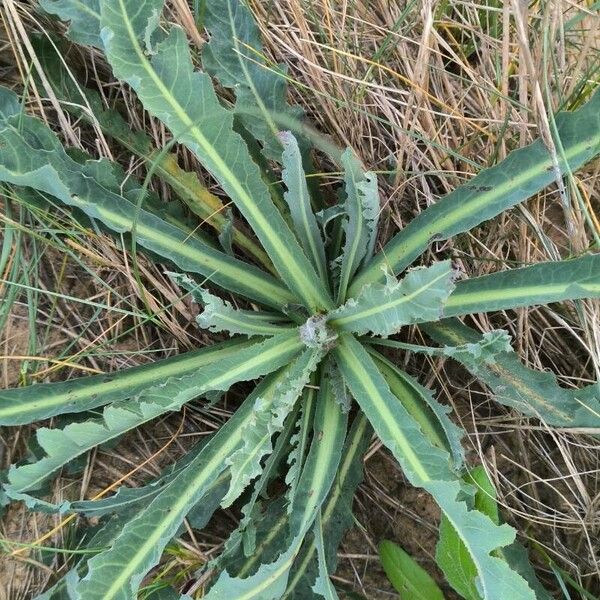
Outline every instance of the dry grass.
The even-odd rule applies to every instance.
[[[563,106],[573,107],[597,84],[600,70],[600,18],[584,0],[556,0],[528,6],[517,0],[489,1],[485,7],[473,2],[288,0],[253,2],[271,58],[288,66],[292,98],[304,107],[311,123],[338,144],[352,146],[368,166],[380,172],[385,207],[382,240],[474,172],[541,135],[549,140],[547,114]],[[136,264],[107,237],[75,230],[57,214],[52,217],[63,234],[53,237],[45,233],[50,217],[3,213],[2,221],[41,232],[38,238],[24,233],[13,251],[34,292],[18,294],[2,339],[1,376],[5,385],[81,375],[83,370],[114,370],[206,342],[189,324],[192,308],[182,302],[161,270],[139,256]],[[504,516],[528,539],[541,575],[552,589],[559,589],[550,560],[591,593],[600,595],[600,460],[598,440],[563,431],[553,431],[502,408],[450,362],[399,357],[451,406],[469,433],[470,459],[484,463],[498,487]],[[433,253],[451,250],[462,270],[474,275],[512,265],[564,257],[589,247],[599,236],[600,163],[570,179],[565,189],[551,189],[468,235],[431,249]],[[409,489],[396,467],[375,442],[366,460],[366,476],[355,503],[358,526],[342,545],[339,580],[370,598],[393,598],[377,566],[375,544],[385,537],[400,542],[435,573],[433,558],[436,514],[424,496]],[[566,386],[582,385],[600,377],[600,309],[597,302],[583,302],[569,312],[551,307],[513,311],[473,320],[484,331],[496,326],[509,329],[526,364],[555,372]],[[32,2],[5,0],[0,11],[0,80],[18,87],[29,80],[28,109],[44,117],[69,144],[85,148],[95,155],[116,158],[134,175],[144,174],[141,164],[111,146],[98,129],[73,121],[44,85],[35,87],[26,75],[37,65],[27,38],[34,32],[60,29],[34,10]],[[131,485],[155,474],[197,436],[213,430],[225,415],[187,412],[129,437],[126,444],[88,457],[83,478],[62,477],[54,486],[55,497],[89,497],[125,476]],[[104,64],[94,52],[74,50],[69,59],[87,70],[90,84],[101,89],[107,100],[123,98],[133,126],[144,128],[161,148],[167,137],[160,125],[141,112],[127,91],[111,82]],[[8,599],[29,598],[65,561],[51,554],[44,566],[24,552],[7,562]],[[222,512],[209,537],[183,536],[164,563],[172,570],[192,568],[214,554],[234,516]],[[55,518],[25,515],[17,510],[8,514],[3,535],[13,541],[32,541],[59,524]],[[185,28],[193,45],[203,44],[185,0],[172,0],[168,16]],[[5,432],[4,464],[23,452],[28,429]],[[76,532],[71,522],[46,541],[61,548]],[[179,148],[181,164],[198,169],[192,157]],[[84,298],[106,307],[98,310],[65,297]],[[35,316],[26,310],[33,300],[38,304]],[[157,187],[166,199],[170,191]]]

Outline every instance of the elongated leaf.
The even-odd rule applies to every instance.
[[[331,307],[331,302],[325,289],[292,233],[275,207],[257,166],[252,160],[241,137],[233,131],[233,115],[220,104],[207,74],[194,72],[187,43],[183,31],[174,26],[167,36],[154,47],[144,43],[153,39],[164,0],[101,0],[102,32],[105,53],[117,77],[129,83],[135,90],[147,110],[166,124],[178,141],[186,145],[214,176],[248,221],[272,260],[275,267],[294,294],[312,309]]]
[[[251,480],[260,475],[262,471],[261,460],[272,451],[272,437],[283,429],[285,420],[295,403],[302,393],[303,388],[307,385],[322,356],[320,351],[316,349],[307,349],[289,370],[284,381],[278,386],[273,398],[266,401],[261,397],[257,398],[254,408],[254,414],[242,433],[244,441],[243,445],[226,460],[232,474],[230,487],[223,501],[223,507],[229,506],[234,500],[238,498]]]
[[[361,345],[350,336],[344,335],[335,350],[336,358],[353,395],[373,425],[382,442],[390,449],[403,468],[404,472],[413,485],[423,488],[431,494],[460,536],[477,567],[479,587],[487,600],[501,600],[509,597],[531,600],[535,597],[527,582],[509,568],[505,562],[489,554],[498,548],[508,545],[514,540],[515,532],[507,525],[497,526],[486,516],[475,510],[469,510],[461,496],[465,490],[450,467],[450,457],[448,453],[433,446],[423,434],[416,422],[392,393],[370,357]]]
[[[203,449],[207,441],[201,440],[181,458],[164,469],[160,475],[144,485],[139,487],[127,487],[123,485],[112,495],[96,500],[80,500],[69,503],[66,508],[70,511],[90,517],[102,517],[108,514],[122,514],[136,508],[145,506],[168,485],[172,482],[175,477],[194,460]]]
[[[172,378],[142,392],[137,398],[108,406],[103,413],[102,418],[71,424],[62,429],[40,429],[37,433],[38,443],[47,455],[39,461],[11,469],[7,491],[21,493],[36,488],[56,470],[87,451],[169,411],[179,410],[183,404],[209,391],[216,390],[225,390],[235,383],[252,379],[271,372],[285,365],[303,347],[296,332],[277,336],[263,342],[259,342],[230,355],[226,358],[182,377]]]
[[[101,47],[100,32],[100,0],[40,0],[40,7],[48,13],[58,15],[60,19],[71,22],[66,34],[74,41],[83,44],[91,45],[97,47]]]
[[[354,421],[345,443],[342,455],[342,460],[329,495],[323,508],[321,520],[324,530],[325,551],[327,566],[330,572],[334,572],[337,564],[337,550],[345,533],[354,523],[352,512],[352,505],[355,491],[362,478],[363,456],[371,439],[372,431],[364,414],[360,413]],[[307,539],[294,565],[283,599],[303,600],[311,597],[312,587],[318,576],[318,564],[316,556],[316,548],[311,539]]]
[[[170,378],[182,377],[208,365],[222,360],[251,344],[248,340],[236,339],[146,365],[130,368],[119,372],[84,377],[64,382],[41,384],[0,391],[0,425],[15,425],[28,423],[65,413],[84,412],[105,404],[122,400],[136,396],[144,390],[157,385]]]
[[[442,517],[439,530],[439,540],[436,550],[436,562],[443,572],[451,586],[466,600],[482,600],[475,583],[477,569],[460,537],[446,518]],[[475,479],[476,485],[474,503],[478,510],[486,514],[496,523],[500,524],[497,506],[495,502],[496,496],[495,490],[488,478],[483,467],[476,467],[467,476],[467,480]]]
[[[318,576],[312,588],[314,593],[328,600],[339,600],[337,593],[329,577],[325,552],[323,536],[323,529],[321,513],[320,512],[315,522],[314,529],[314,542],[317,551],[318,569]]]
[[[379,213],[379,199],[376,176],[371,172],[363,172],[360,162],[349,148],[343,153],[342,158],[346,195],[345,210],[347,218],[344,224],[345,241],[342,254],[340,280],[338,290],[338,304],[346,299],[346,293],[352,277],[361,263],[365,258],[369,259],[374,247]]]
[[[308,446],[312,428],[311,427],[313,419],[314,407],[316,399],[316,390],[312,387],[307,387],[304,391],[302,401],[302,411],[301,416],[297,425],[297,431],[292,437],[290,441],[291,450],[289,452],[287,462],[289,467],[285,478],[285,482],[288,487],[287,495],[288,505],[288,513],[292,510],[293,498],[295,493],[298,488],[298,483]]]
[[[171,279],[181,287],[189,291],[195,301],[203,306],[203,311],[196,319],[200,327],[215,332],[227,331],[230,335],[237,334],[252,336],[266,336],[279,334],[293,327],[288,323],[280,323],[276,321],[286,321],[284,316],[275,314],[249,310],[235,309],[230,302],[225,301],[202,288],[188,276],[181,274],[169,273]]]
[[[288,547],[274,562],[261,565],[257,572],[244,579],[233,577],[226,572],[222,573],[217,581],[206,596],[207,600],[228,599],[233,597],[237,600],[278,600],[285,591],[290,570],[302,543],[303,538],[312,525],[332,485],[341,457],[341,452],[346,431],[346,416],[335,401],[326,378],[321,379],[313,439],[309,453],[301,475],[290,516]]]
[[[281,496],[268,504],[266,508],[263,508],[263,500],[267,495],[267,491],[270,484],[277,476],[280,468],[284,465],[291,442],[292,432],[302,405],[306,398],[307,387],[303,394],[302,399],[288,417],[283,431],[277,437],[273,451],[267,459],[259,479],[253,485],[253,492],[249,500],[241,509],[243,515],[236,530],[230,534],[224,545],[223,550],[219,556],[214,562],[214,568],[219,571],[225,568],[230,572],[236,572],[240,577],[239,566],[250,556],[261,562],[269,562],[263,556],[261,549],[265,544],[262,538],[257,545],[257,537],[263,537],[266,529],[273,532],[273,523],[284,514],[284,506],[287,499]],[[248,572],[252,570],[250,565]]]
[[[440,319],[449,296],[454,287],[453,280],[454,275],[450,261],[444,261],[427,268],[418,268],[411,270],[400,282],[390,276],[387,284],[371,284],[366,286],[356,298],[352,298],[339,308],[329,314],[329,324],[336,329],[361,334],[370,332],[376,335],[388,336],[398,332],[403,325],[426,321],[435,321]]]
[[[246,425],[252,418],[254,404],[257,397],[272,398],[278,383],[284,379],[286,368],[277,374],[266,378],[245,401],[235,414],[213,437],[196,459],[190,462],[188,466],[164,491],[160,493],[144,511],[127,523],[108,550],[94,557],[88,563],[90,572],[77,584],[77,591],[84,600],[130,600],[135,597],[135,593],[145,573],[158,561],[165,546],[176,533],[186,515],[204,496],[208,489],[227,468],[225,461],[243,442],[242,433]]]
[[[465,458],[461,442],[464,433],[462,429],[455,425],[448,416],[451,411],[450,407],[442,405],[435,400],[431,392],[422,386],[413,378],[375,351],[369,350],[376,362],[378,368],[386,380],[391,392],[397,397],[411,416],[419,425],[423,433],[429,441],[439,448],[447,450],[452,456],[454,469],[458,471],[462,468]]]
[[[600,253],[570,260],[542,263],[523,268],[504,271],[459,282],[446,303],[443,316],[449,317],[478,312],[486,312],[574,299],[600,297]]]
[[[62,101],[62,108],[77,118],[100,126],[103,133],[146,162],[162,180],[167,182],[188,208],[202,220],[221,234],[226,231],[230,233],[232,243],[253,257],[266,269],[274,271],[270,260],[262,248],[228,219],[222,202],[203,185],[196,173],[183,170],[178,164],[177,155],[172,152],[165,153],[165,149],[155,149],[152,139],[142,130],[132,131],[129,125],[117,110],[106,107],[97,91],[84,87],[73,81],[72,74],[67,71],[59,54],[65,48],[58,42],[52,45],[45,36],[31,39],[46,77],[58,99]],[[98,11],[97,18],[97,27],[99,36],[100,16]],[[195,235],[199,234],[196,227]]]
[[[323,282],[328,280],[326,269],[326,259],[324,246],[320,231],[314,214],[312,210],[311,201],[302,162],[301,152],[295,137],[289,132],[283,132],[279,135],[284,147],[283,158],[283,167],[282,178],[287,190],[284,195],[285,200],[288,204],[295,231],[304,250]]]
[[[41,121],[21,115],[15,115],[0,123],[0,135],[3,141],[0,151],[0,180],[18,185],[27,186],[52,195],[64,203],[82,210],[87,216],[100,221],[112,230],[119,233],[135,231],[136,243],[173,262],[185,271],[202,274],[219,285],[269,305],[279,307],[295,298],[275,279],[254,267],[218,251],[145,210],[138,210],[134,204],[106,189],[92,177],[91,169],[74,161],[66,154],[55,136]],[[13,94],[4,88],[0,88],[0,105],[7,96],[10,104]]]
[[[476,341],[455,345],[447,345],[440,347],[418,345],[382,338],[372,338],[369,342],[375,345],[400,349],[432,356],[446,357],[467,356],[471,357],[482,362],[488,362],[493,361],[495,356],[503,352],[511,351],[510,343],[511,339],[507,332],[503,330],[491,330],[493,331],[487,332]],[[423,328],[435,327],[436,324],[427,323],[420,326]]]
[[[582,389],[566,389],[558,385],[556,378],[552,373],[533,370],[523,365],[517,354],[503,345],[503,351],[490,353],[484,356],[484,360],[476,359],[470,352],[454,352],[452,358],[460,362],[491,389],[497,401],[503,404],[514,408],[526,415],[541,419],[550,425],[572,428],[600,428],[600,390],[597,383]],[[476,344],[481,342],[483,336],[454,318],[420,326],[435,340],[444,344],[457,345]]]
[[[406,551],[396,544],[390,541],[382,541],[379,546],[380,560],[388,578],[403,600],[444,600],[442,592],[429,573],[410,556]]]
[[[412,263],[433,241],[444,240],[468,230],[525,200],[554,182],[556,178],[551,157],[542,140],[538,140],[532,144],[513,152],[502,162],[493,167],[482,171],[467,183],[459,187],[420,214],[389,242],[384,248],[355,278],[350,289],[350,296],[356,296],[366,284],[383,279],[381,268],[389,268],[395,273],[399,273]],[[556,147],[562,147],[565,152],[558,157],[562,173],[576,170],[600,153],[600,89],[583,107],[573,113],[561,113],[556,116],[556,125],[560,141]]]
[[[277,136],[278,128],[275,119],[284,117],[297,122],[302,116],[302,109],[288,106],[286,98],[287,90],[286,67],[279,65],[275,66],[269,65],[265,59],[259,31],[252,14],[244,2],[239,0],[208,0],[205,4],[205,25],[211,35],[209,43],[203,48],[202,57],[203,66],[210,74],[218,79],[222,85],[234,89],[236,97],[236,112],[243,124],[263,145],[263,152],[267,158],[280,161],[281,155],[281,144]]]

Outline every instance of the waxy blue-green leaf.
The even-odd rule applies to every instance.
[[[63,429],[39,429],[37,433],[38,443],[47,456],[34,463],[11,468],[8,478],[9,484],[7,490],[21,493],[37,488],[59,468],[84,453],[125,433],[130,430],[167,412],[179,410],[184,404],[209,391],[226,390],[237,382],[250,380],[274,371],[287,364],[303,347],[296,331],[289,334],[282,334],[244,348],[219,361],[181,377],[171,378],[143,391],[134,399],[112,404],[105,408],[101,418],[70,424]]]
[[[280,314],[268,313],[260,311],[253,311],[234,308],[230,302],[223,300],[204,289],[188,276],[183,274],[169,273],[171,279],[181,287],[190,292],[194,301],[203,307],[202,313],[195,318],[201,328],[214,332],[227,331],[230,335],[239,334],[250,336],[267,336],[280,334],[293,327],[289,322],[285,324],[285,317]]]
[[[487,352],[481,361],[470,352],[458,350],[461,345],[480,344],[483,336],[454,318],[419,326],[437,342],[458,348],[452,354],[452,358],[460,362],[474,375],[490,388],[498,402],[516,409],[526,415],[538,418],[553,426],[569,428],[600,428],[600,385],[593,384],[581,389],[567,389],[558,385],[556,378],[551,372],[533,370],[523,364],[516,353],[509,350],[503,342],[500,351]]]
[[[187,232],[168,223],[151,213],[137,207],[127,199],[105,188],[91,176],[93,170],[88,166],[79,164],[67,155],[54,134],[39,120],[22,115],[14,115],[0,122],[0,133],[3,143],[0,149],[0,181],[30,187],[53,196],[65,204],[80,209],[90,218],[98,220],[117,233],[135,232],[136,243],[171,261],[185,271],[203,275],[210,281],[270,306],[279,307],[294,300],[294,296],[276,280],[259,269],[218,251]],[[12,103],[13,93],[0,86],[0,105]]]
[[[236,96],[235,112],[243,124],[263,146],[263,152],[267,158],[279,161],[281,157],[281,144],[277,135],[279,128],[275,119],[283,117],[296,122],[302,117],[302,110],[298,107],[290,107],[287,103],[287,79],[285,66],[270,65],[265,58],[259,29],[246,3],[239,0],[207,0],[204,5],[204,24],[210,34],[210,41],[202,49],[202,66],[225,87],[233,88]]]
[[[528,146],[512,152],[505,160],[493,167],[482,171],[467,183],[459,187],[422,212],[397,234],[371,262],[357,274],[350,287],[349,296],[356,296],[366,284],[383,280],[382,268],[387,268],[397,274],[401,272],[423,253],[433,241],[444,240],[468,230],[525,200],[554,182],[556,178],[551,155],[541,139]],[[561,172],[565,174],[578,169],[600,153],[600,89],[584,106],[575,112],[558,113],[555,120],[559,138],[555,144],[564,151],[557,156]]]
[[[344,205],[346,216],[343,227],[345,238],[341,256],[340,275],[337,297],[339,303],[343,302],[346,298],[348,288],[354,274],[365,259],[369,260],[374,249],[379,213],[379,197],[376,175],[371,172],[364,172],[360,162],[351,149],[347,149],[342,155],[346,198]]]
[[[117,109],[106,107],[103,99],[97,91],[86,87],[73,80],[73,74],[66,68],[60,53],[66,49],[59,43],[50,43],[46,36],[31,38],[32,44],[40,61],[44,73],[63,109],[74,116],[100,128],[105,136],[113,139],[126,149],[144,161],[153,170],[154,174],[170,185],[177,196],[201,221],[219,232],[219,237],[231,238],[233,245],[252,256],[264,268],[273,273],[273,268],[268,257],[262,248],[244,232],[232,222],[224,208],[223,203],[203,185],[197,173],[190,171],[186,171],[179,166],[176,152],[166,152],[165,148],[157,149],[151,137],[142,130],[133,130]],[[98,37],[100,26],[100,13],[97,17]],[[193,235],[198,235],[200,230],[196,227]]]
[[[331,488],[341,459],[341,454],[346,431],[347,416],[338,405],[331,391],[327,378],[322,377],[320,382],[312,444],[301,474],[289,516],[289,528],[288,547],[274,562],[262,564],[255,573],[245,578],[232,577],[228,572],[222,573],[215,584],[206,595],[206,600],[223,600],[233,598],[237,600],[279,600],[285,591],[290,570],[304,538],[314,522],[320,508]]]
[[[262,471],[261,460],[273,451],[272,440],[274,435],[282,431],[286,418],[293,408],[296,401],[301,395],[304,388],[309,382],[312,374],[319,364],[322,354],[318,349],[306,349],[300,358],[295,361],[286,374],[286,378],[279,384],[272,399],[266,400],[259,396],[255,402],[252,418],[244,428],[242,434],[244,441],[241,447],[228,458],[226,462],[230,466],[231,476],[231,481],[229,489],[222,503],[223,507],[227,507],[239,497],[251,480],[260,475]]]
[[[321,520],[324,531],[325,556],[328,570],[334,573],[337,563],[337,551],[345,533],[354,523],[352,508],[354,495],[363,475],[363,459],[372,435],[372,431],[364,414],[359,413],[353,423],[344,445],[341,462],[333,484],[321,511]],[[285,593],[281,600],[304,600],[312,597],[312,587],[318,576],[317,552],[313,540],[307,537],[293,567]]]
[[[179,142],[188,147],[217,180],[244,216],[268,253],[275,267],[292,292],[310,309],[325,309],[333,306],[328,293],[271,199],[269,191],[243,140],[233,129],[233,114],[221,105],[214,91],[209,75],[194,71],[185,35],[179,27],[173,26],[165,37],[156,31],[165,0],[101,0],[101,32],[105,53],[116,77],[129,83],[133,88],[146,109],[165,124]]]
[[[91,45],[100,48],[101,46],[100,33],[100,0],[40,0],[40,7],[50,14],[54,14],[64,21],[70,21],[70,25],[66,32],[68,37],[74,41],[83,44]]]
[[[532,305],[563,301],[563,300],[600,297],[600,254],[591,254],[570,260],[541,263],[518,269],[512,269],[480,277],[467,279],[459,282],[445,304],[444,317],[450,317],[479,312],[488,312]]]
[[[136,596],[136,592],[143,577],[158,561],[165,546],[176,533],[188,512],[199,502],[221,474],[229,469],[225,461],[243,442],[243,432],[247,423],[252,419],[253,409],[256,398],[273,399],[278,384],[284,379],[287,368],[278,373],[267,377],[246,400],[236,412],[211,439],[203,450],[173,482],[151,502],[145,510],[125,525],[108,550],[94,557],[88,562],[89,568],[88,574],[77,584],[77,592],[87,600],[130,600]]]
[[[360,343],[348,335],[342,335],[334,352],[350,391],[369,419],[382,442],[390,449],[403,468],[404,473],[413,485],[421,487],[430,493],[460,536],[477,568],[478,584],[486,600],[504,600],[509,597],[527,600],[534,600],[535,596],[525,580],[510,569],[506,563],[490,553],[513,542],[516,532],[506,525],[498,526],[486,516],[475,510],[469,510],[462,496],[464,489],[450,465],[450,455],[432,444],[423,434],[418,424],[393,394],[372,359]]]
[[[390,361],[372,349],[368,350],[375,360],[378,368],[385,379],[391,391],[400,401],[411,416],[419,425],[424,435],[435,445],[439,448],[447,450],[451,454],[453,461],[453,468],[458,472],[463,466],[465,459],[464,450],[461,443],[464,431],[452,422],[449,415],[452,409],[437,402],[430,391],[422,386],[413,378],[399,369]]]
[[[321,280],[327,282],[328,278],[326,267],[326,258],[323,240],[311,204],[311,200],[302,161],[302,156],[296,139],[289,131],[279,134],[284,148],[282,159],[283,166],[282,179],[287,189],[283,196],[290,210],[290,216],[294,225],[294,229],[307,256],[320,276]]]
[[[441,318],[450,294],[454,287],[454,274],[450,261],[444,261],[427,268],[417,268],[410,270],[400,282],[391,276],[386,284],[375,283],[367,285],[356,298],[349,299],[345,304],[328,315],[328,322],[334,329],[359,334],[372,333],[376,335],[387,336],[397,333],[402,326],[425,321],[435,321]]]
[[[118,372],[84,377],[64,382],[40,384],[0,391],[0,425],[16,425],[28,423],[65,413],[84,412],[109,403],[123,400],[136,396],[146,389],[160,384],[170,378],[184,377],[214,362],[219,362],[251,344],[248,340],[237,339],[148,364],[123,370]]]

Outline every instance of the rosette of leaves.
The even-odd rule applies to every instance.
[[[457,318],[467,314],[600,296],[600,255],[591,253],[466,280],[457,277],[449,260],[410,269],[433,240],[445,240],[498,215],[594,158],[600,151],[600,94],[596,93],[582,108],[556,116],[556,157],[540,141],[519,150],[428,208],[375,252],[380,201],[376,179],[349,149],[338,157],[344,174],[342,200],[337,206],[324,206],[307,185],[310,140],[282,129],[298,120],[298,111],[287,105],[282,69],[266,61],[250,11],[240,0],[207,0],[204,17],[211,40],[202,51],[202,70],[195,67],[183,30],[163,19],[163,0],[41,0],[40,8],[70,22],[68,36],[102,51],[116,78],[130,86],[143,106],[195,155],[237,210],[235,217],[212,222],[220,240],[197,234],[185,221],[164,213],[142,186],[126,178],[118,165],[68,152],[42,121],[27,115],[16,93],[0,89],[0,180],[36,203],[63,204],[76,219],[110,232],[167,265],[175,282],[203,307],[197,325],[212,332],[228,332],[232,339],[155,363],[103,375],[0,392],[0,423],[12,426],[61,416],[61,426],[36,430],[38,454],[9,470],[3,492],[8,500],[23,501],[32,509],[100,517],[100,528],[83,543],[93,550],[42,596],[49,599],[122,600],[135,598],[143,580],[187,518],[200,530],[218,507],[239,503],[243,517],[218,558],[205,568],[207,599],[337,598],[330,576],[336,568],[336,550],[345,529],[351,525],[351,499],[360,479],[362,455],[373,431],[398,461],[409,482],[433,496],[461,545],[461,559],[470,561],[471,588],[484,599],[497,600],[544,597],[530,569],[523,568],[522,553],[500,551],[515,545],[515,531],[476,508],[473,485],[466,478],[460,430],[430,392],[376,350],[404,327],[417,324],[441,346],[424,350],[457,359],[488,386],[499,402],[554,426],[582,429],[600,426],[599,388],[563,389],[550,373],[534,372],[520,363],[506,333],[497,331],[481,336]],[[191,402],[211,402],[219,393],[244,380],[257,385],[222,428],[144,488],[121,488],[110,498],[54,504],[43,499],[43,487],[53,475],[88,452]],[[80,106],[95,106],[100,126],[119,144],[151,160],[185,202],[199,184],[172,164],[174,157],[149,148],[142,132],[131,134],[121,116],[96,103],[97,97],[59,77],[59,63],[51,77],[57,96]],[[194,195],[207,213],[221,201],[207,193]],[[234,104],[216,95],[213,79],[234,92]],[[271,496],[273,480],[285,481],[285,493]]]

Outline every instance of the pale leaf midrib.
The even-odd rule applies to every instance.
[[[306,298],[311,304],[315,302],[329,305],[310,281],[298,267],[293,256],[277,236],[270,236],[271,228],[265,217],[257,207],[235,176],[212,145],[206,140],[200,131],[164,84],[150,63],[141,48],[128,16],[123,0],[118,0],[122,16],[131,42],[141,64],[163,96],[183,123],[196,141],[212,159],[220,172],[233,188],[246,209],[255,221],[264,238],[268,239],[282,263],[292,275],[297,284],[298,291],[310,290],[310,295]]]

